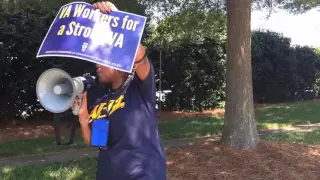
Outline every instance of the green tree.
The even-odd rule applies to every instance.
[[[152,16],[155,22],[160,22],[163,18],[176,15],[183,11],[187,10],[191,8],[197,9],[199,10],[206,11],[225,12],[225,0],[149,0],[148,7],[149,11]]]
[[[271,13],[276,9],[282,9],[287,11],[293,14],[299,14],[304,13],[312,9],[320,7],[320,0],[254,0],[253,3],[254,8],[257,9],[261,10],[262,9],[268,9],[270,12]]]
[[[316,68],[315,64],[316,64],[319,58],[318,57],[312,48],[304,46],[305,47],[298,46],[296,47],[295,48],[295,54],[297,61],[297,66],[295,71],[296,83],[296,99],[303,100],[309,100],[313,99],[316,94],[315,95],[314,89],[316,74]]]
[[[0,87],[0,91],[2,95],[1,107],[0,112],[3,117],[14,117],[19,115],[24,111],[30,112],[36,108],[31,106],[36,104],[35,91],[31,91],[30,88],[34,87],[36,81],[35,77],[39,69],[41,69],[41,63],[35,59],[36,52],[47,29],[45,27],[48,22],[46,19],[52,19],[45,11],[41,11],[41,6],[34,4],[31,6],[25,6],[23,11],[19,11],[17,10],[23,7],[16,6],[12,6],[5,4],[1,4],[0,21],[1,32],[0,37],[0,43],[3,44],[3,48],[1,52],[1,62],[4,67],[0,77],[2,86]]]
[[[200,110],[206,108],[210,108],[215,106],[224,99],[225,77],[224,79],[225,70],[226,32],[226,17],[223,13],[214,11],[207,11],[190,7],[189,9],[185,9],[176,14],[165,18],[157,25],[150,28],[152,35],[148,39],[147,43],[152,55],[152,59],[155,63],[156,69],[160,69],[159,58],[160,50],[163,58],[161,63],[162,69],[162,85],[163,89],[168,89],[173,91],[166,97],[165,108],[171,109],[190,110]]]
[[[314,8],[316,8],[320,7],[320,1],[318,0],[289,0],[283,3],[280,3],[281,7],[282,8],[289,11],[290,12],[294,14],[299,14],[304,13]]]
[[[201,43],[199,44],[187,42],[170,48],[167,51],[163,51],[163,58],[162,65],[163,69],[162,84],[163,89],[172,91],[166,98],[164,105],[165,109],[176,110],[201,110],[217,106],[218,103],[224,100],[225,67],[224,60],[225,58],[224,53],[220,53],[220,48],[225,49],[225,44],[219,44],[213,39],[206,39]],[[159,47],[153,47],[151,51],[150,57],[153,61],[156,60],[159,54]]]
[[[207,12],[196,8],[191,6],[191,8],[183,10],[175,15],[167,17],[160,21],[159,25],[156,26],[152,37],[149,38],[149,42],[152,43],[163,41],[167,42],[172,46],[179,45],[179,43],[189,42],[200,43],[206,38],[214,39],[220,42],[226,42],[226,15],[220,12],[212,11]]]
[[[291,47],[291,39],[283,36],[282,34],[276,32],[272,32],[267,30],[268,31],[254,31],[252,34],[252,66],[254,98],[255,102],[261,103],[268,102],[282,102],[292,100],[294,100],[294,95],[296,91],[295,87],[296,83],[295,78],[295,71],[297,63],[295,57],[295,53],[294,48]]]
[[[291,39],[283,36],[281,33],[273,32],[266,30],[268,31],[254,31],[252,34],[252,58],[253,78],[254,100],[259,103],[272,102],[283,102],[295,100],[301,100],[312,99],[317,94],[314,88],[316,70],[319,65],[318,56],[312,48],[306,46],[302,47],[301,46],[291,47]]]

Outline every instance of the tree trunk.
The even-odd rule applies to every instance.
[[[230,145],[235,148],[244,149],[253,148],[259,143],[259,138],[256,127],[253,99],[252,80],[251,55],[251,0],[227,0],[227,37],[228,41],[227,54],[227,69],[226,104],[225,121],[222,140],[224,144]]]

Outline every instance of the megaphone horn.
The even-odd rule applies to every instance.
[[[85,91],[96,85],[95,77],[87,74],[86,75],[73,78],[66,72],[60,69],[56,68],[52,68],[47,70],[41,74],[37,81],[36,89],[36,93],[41,105],[47,110],[53,113],[60,113],[65,111],[70,108],[74,101],[76,96],[80,96]]]

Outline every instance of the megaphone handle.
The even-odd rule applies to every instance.
[[[73,112],[74,115],[78,115],[79,110],[81,106],[83,97],[83,94],[81,94],[77,96],[78,98],[79,105],[74,108],[72,112]]]

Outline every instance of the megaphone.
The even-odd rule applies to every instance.
[[[97,84],[94,76],[90,76],[89,74],[85,74],[85,75],[73,78],[66,72],[64,70],[56,68],[52,68],[47,70],[41,74],[37,81],[36,88],[36,93],[41,105],[47,110],[53,113],[60,113],[65,111],[69,109],[72,105],[77,95],[82,98],[82,93],[93,87]],[[77,116],[79,108],[78,106],[73,112]]]

